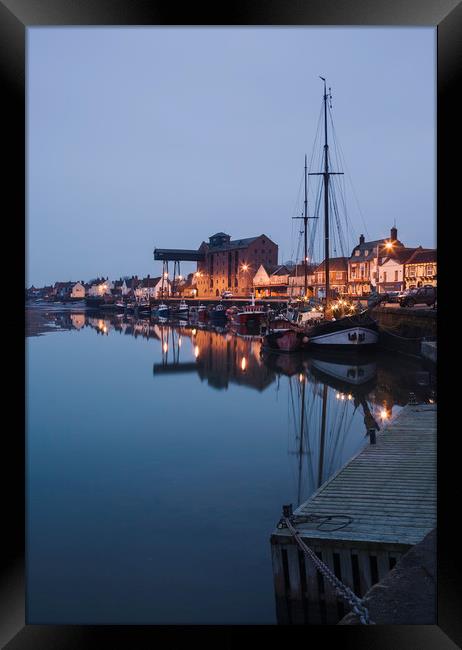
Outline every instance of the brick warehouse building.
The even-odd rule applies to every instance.
[[[199,297],[215,298],[221,295],[223,291],[229,291],[236,296],[249,296],[253,288],[253,278],[260,265],[276,265],[278,258],[278,246],[265,235],[242,239],[234,240],[227,233],[219,232],[209,238],[209,243],[203,242],[197,251],[203,254],[203,259],[197,262],[197,269],[195,280]]]

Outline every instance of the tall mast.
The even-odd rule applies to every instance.
[[[320,77],[324,84],[324,95],[323,93],[324,108],[324,172],[315,173],[309,175],[322,175],[324,180],[324,215],[325,219],[324,228],[325,250],[324,254],[325,256],[325,289],[326,311],[329,303],[330,284],[329,269],[329,193],[329,176],[335,174],[342,174],[342,172],[329,172],[328,155],[327,126],[327,98],[331,99],[331,92],[327,93],[326,86],[326,78]]]
[[[328,195],[329,172],[328,165],[328,154],[327,131],[327,101],[326,80],[323,78],[324,86],[324,132],[325,136],[324,153],[324,210],[325,222],[324,226],[325,240],[325,284],[326,308],[327,310],[329,299],[330,280],[329,273],[329,223],[328,206],[329,208]]]
[[[307,223],[308,219],[307,208],[307,156],[305,153],[305,161],[304,174],[305,186],[304,209],[304,217],[293,217],[293,219],[304,219],[304,259],[303,263],[304,273],[304,296],[306,299],[307,293],[307,259],[308,255],[307,246]]]
[[[307,212],[307,155],[305,153],[305,188],[304,211],[304,295],[306,299],[307,293],[307,219],[308,221]]]

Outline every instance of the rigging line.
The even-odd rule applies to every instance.
[[[338,232],[339,244],[341,250],[342,256],[345,256],[345,244],[341,228],[341,224],[339,212],[335,193],[334,188],[330,188],[330,196],[332,204],[335,219]]]
[[[351,243],[350,228],[352,229],[356,239],[355,229],[349,217],[346,202],[346,189],[345,174],[342,178],[335,179],[337,186],[338,186],[344,214],[347,232],[347,240],[346,244],[348,247]],[[339,149],[339,143],[334,129],[332,114],[330,114],[331,123],[333,135],[334,151],[340,168],[343,168]]]
[[[345,221],[347,228],[347,237],[346,246],[350,247],[351,242],[351,238],[349,234],[349,228],[353,229],[353,234],[355,234],[355,230],[351,221],[349,217],[346,202],[346,188],[345,175],[334,177],[334,182],[338,188],[338,192],[342,203],[343,212],[345,217]],[[333,133],[334,151],[339,169],[342,169],[343,167],[341,163],[340,155],[338,149],[338,144],[337,139]],[[331,119],[332,129],[334,131],[333,123],[332,119],[332,115],[330,115]]]
[[[346,161],[345,156],[343,152],[343,149],[336,135],[336,132],[331,115],[331,121],[333,136],[337,139],[339,151],[343,162],[343,166],[346,172],[351,185],[356,202],[364,227],[367,237],[370,237],[367,227],[367,225],[358,200],[353,182]]]

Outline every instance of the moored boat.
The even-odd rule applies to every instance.
[[[247,305],[238,308],[235,312],[231,313],[231,320],[235,325],[258,326],[261,322],[265,314],[261,306],[253,305]]]
[[[264,336],[262,340],[263,347],[280,352],[284,352],[289,353],[299,351],[307,342],[307,338],[304,332],[294,327],[282,327],[273,329]]]
[[[323,169],[309,174],[320,178],[324,195],[324,241],[323,282],[324,310],[318,305],[309,310],[299,311],[294,325],[304,333],[303,346],[358,350],[375,346],[378,340],[378,328],[376,323],[367,312],[354,313],[354,308],[350,306],[349,314],[337,317],[341,311],[345,312],[345,301],[341,300],[335,302],[330,285],[331,281],[330,274],[331,270],[329,224],[329,208],[330,204],[335,214],[335,226],[338,231],[336,236],[342,248],[343,235],[340,231],[340,222],[338,212],[338,205],[344,205],[345,201],[338,201],[334,196],[335,178],[344,172],[330,170],[330,158],[328,140],[328,102],[331,109],[331,91],[327,92],[325,79],[321,76],[324,86],[323,102],[324,122],[324,141],[322,155]],[[308,300],[307,291],[307,261],[309,257],[307,247],[307,224],[308,220],[307,203],[307,159],[305,155],[305,180],[304,225],[305,255],[304,259],[305,273],[304,300]],[[297,343],[297,339],[293,336],[287,338],[288,345]],[[321,187],[316,195],[321,197]],[[316,211],[322,202],[318,201]],[[319,218],[316,213],[312,218]]]
[[[151,309],[151,313],[152,313],[158,317],[167,318],[169,315],[169,306],[164,303],[160,303],[158,306]]]
[[[309,347],[314,346],[318,347],[359,350],[360,349],[368,349],[376,345],[378,338],[378,325],[370,316],[366,311],[362,313],[344,317],[337,320],[327,321],[304,329],[308,339],[307,344]]]
[[[221,303],[211,308],[209,312],[209,316],[212,322],[223,323],[227,320],[226,309]]]
[[[204,322],[207,320],[209,315],[206,306],[202,304],[200,304],[197,310],[197,317],[199,321]]]
[[[187,319],[189,314],[189,307],[187,303],[183,300],[179,304],[177,312],[178,317]]]

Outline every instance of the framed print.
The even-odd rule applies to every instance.
[[[454,169],[448,162],[457,126],[455,92],[462,12],[459,3],[310,3],[269,3],[176,14],[163,3],[5,2],[1,6],[2,71],[7,87],[5,194],[15,241],[24,241],[24,255],[13,255],[11,277],[24,279],[25,303],[12,290],[17,351],[8,369],[8,399],[16,397],[4,455],[10,470],[4,491],[7,550],[1,580],[2,646],[8,649],[126,645],[146,647],[154,641],[207,640],[218,646],[242,639],[333,634],[350,647],[458,647],[461,637],[452,517],[451,446],[440,416],[451,411],[444,387],[437,392],[437,340],[445,342],[445,318],[437,318],[437,264],[443,279],[443,315],[447,307],[447,255],[437,256],[437,238],[444,252],[448,214],[454,211]],[[16,321],[25,304],[26,346]]]

